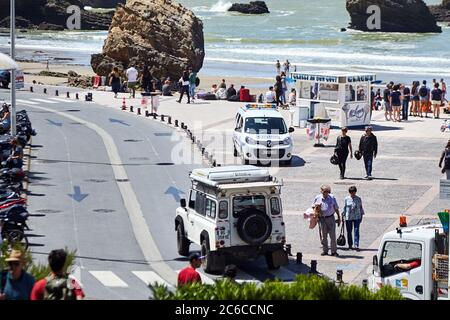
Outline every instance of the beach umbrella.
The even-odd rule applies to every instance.
[[[10,70],[14,69],[18,71],[19,67],[15,61],[11,59],[8,55],[1,53],[0,54],[0,69],[6,69]]]

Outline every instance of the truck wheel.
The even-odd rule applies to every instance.
[[[190,244],[189,240],[185,237],[184,233],[184,229],[182,225],[183,224],[179,224],[177,228],[177,245],[178,253],[182,256],[189,256],[189,250]]]
[[[269,270],[277,270],[281,267],[279,266],[275,266],[274,264],[272,252],[268,252],[265,254],[266,262],[267,266]]]
[[[205,257],[203,258],[202,262],[202,266],[205,272],[207,273],[211,273],[213,270],[212,265],[213,259],[211,259],[211,254],[213,253],[210,253],[209,243],[206,239],[202,241],[201,248],[201,255]]]

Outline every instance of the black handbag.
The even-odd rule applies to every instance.
[[[334,153],[332,157],[331,155],[330,162],[330,163],[334,165],[338,165],[339,163],[339,159],[336,153]]]
[[[338,246],[345,246],[346,244],[346,239],[344,234],[345,232],[345,223],[343,220],[341,229],[340,234],[336,242]]]

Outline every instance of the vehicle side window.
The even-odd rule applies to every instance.
[[[219,204],[219,219],[227,219],[228,217],[228,202],[226,201],[220,201]]]
[[[195,209],[195,205],[196,195],[197,192],[195,190],[191,190],[190,196],[189,203],[188,207],[192,209]]]
[[[206,215],[211,218],[214,219],[215,219],[216,215],[216,204],[213,200],[207,199],[206,202]]]
[[[242,118],[240,114],[238,114],[236,118],[236,121],[235,130],[240,130],[242,127],[241,122],[242,124]]]
[[[272,215],[279,215],[281,212],[281,208],[279,199],[275,197],[274,197],[270,199],[270,203],[271,211]]]
[[[204,216],[205,214],[205,204],[206,196],[203,194],[199,193],[198,192],[197,197],[195,204],[195,211],[199,214]]]
[[[389,276],[397,273],[404,272],[404,270],[395,267],[395,265],[400,264],[407,264],[413,262],[421,262],[422,256],[422,248],[421,244],[415,243],[407,242],[387,241],[384,246],[380,263],[382,276]]]

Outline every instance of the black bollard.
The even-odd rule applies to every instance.
[[[178,124],[178,120],[175,120],[175,122],[174,126],[176,127],[180,126]]]
[[[161,115],[161,122],[164,122],[165,121],[165,117],[162,113]]]
[[[79,99],[79,95],[80,94],[76,93],[75,97],[78,101]]]
[[[137,115],[141,115],[141,108],[137,108]]]
[[[338,269],[336,272],[336,278],[337,282],[338,282],[342,283],[343,281],[343,270]]]
[[[183,128],[184,130],[184,122],[181,122],[181,126],[180,124],[182,130]]]
[[[191,141],[192,139],[192,143],[195,143],[195,136],[192,136]]]
[[[155,113],[153,113],[153,119],[156,120],[157,118],[157,114]]]
[[[172,119],[170,115],[168,118],[168,124],[172,124]]]
[[[317,273],[317,260],[311,260],[311,264],[310,273],[314,273],[313,274]]]
[[[298,252],[296,256],[296,263],[298,264],[302,264],[302,253],[300,252]]]
[[[362,282],[362,287],[364,288],[368,288],[368,280],[367,279],[363,279]]]
[[[33,86],[30,86],[30,92],[33,92]]]
[[[59,96],[59,91],[57,89],[55,92],[56,97],[57,96]]]
[[[147,109],[145,112],[145,117],[149,117],[150,115],[149,111]]]
[[[216,160],[213,160],[212,165],[214,167],[218,166],[217,165]]]
[[[47,89],[45,87],[43,90],[44,94],[47,94]]]
[[[70,92],[67,92],[66,95],[67,98],[70,98]]]
[[[203,147],[202,146],[201,151],[202,155],[206,154],[205,153],[205,148]]]
[[[130,112],[134,112],[134,107],[132,106],[130,106]]]

